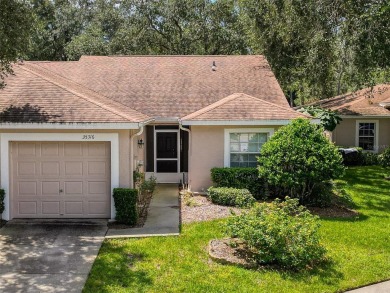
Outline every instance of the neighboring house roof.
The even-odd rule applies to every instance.
[[[31,116],[39,116],[43,122],[115,122],[146,122],[152,119],[171,120],[186,116],[208,107],[214,107],[213,113],[226,120],[289,119],[304,116],[291,109],[266,59],[262,56],[249,55],[251,56],[84,56],[78,61],[59,62],[33,61],[14,66],[15,75],[9,76],[6,81],[7,85],[0,93],[0,111],[5,111],[12,106],[18,108],[29,105],[22,109]],[[27,122],[9,110],[6,114],[16,121]],[[205,112],[196,119],[209,119]],[[247,95],[240,94],[233,99],[230,95],[243,92]],[[250,105],[243,104],[250,101]]]
[[[390,116],[390,85],[386,84],[382,84],[373,87],[367,88],[351,93],[346,94],[323,100],[310,104],[335,111],[343,115],[373,116]]]
[[[311,118],[310,116],[297,112],[290,108],[281,106],[243,93],[235,93],[216,102],[204,108],[186,116],[181,119],[183,121],[240,121],[245,120],[249,121],[258,120],[286,120],[298,118]]]

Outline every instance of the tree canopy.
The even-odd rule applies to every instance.
[[[134,0],[23,0],[1,1],[0,34],[2,45],[11,39],[13,52],[10,56],[0,55],[0,60],[14,60],[21,51],[28,60],[77,60],[81,55],[152,54],[264,54],[267,59],[291,104],[303,105],[308,102],[379,83],[389,81],[390,71],[390,4],[385,0],[309,0],[305,1],[291,0],[172,0],[156,1]],[[26,16],[32,13],[32,24],[26,26]],[[8,9],[12,5],[17,5],[16,9]],[[5,67],[2,62],[2,72]]]

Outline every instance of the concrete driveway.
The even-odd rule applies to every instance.
[[[8,222],[0,231],[0,292],[81,292],[90,270],[99,250],[107,230],[107,221],[75,221],[71,222],[51,221],[27,221],[17,220]]]

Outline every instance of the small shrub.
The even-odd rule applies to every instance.
[[[5,204],[4,201],[5,197],[5,193],[4,189],[0,189],[0,215],[4,212],[5,208]]]
[[[362,153],[363,157],[363,162],[364,166],[372,166],[379,165],[379,158],[378,154],[370,152],[364,152]]]
[[[138,217],[137,204],[138,192],[136,189],[122,188],[114,188],[113,192],[113,196],[115,205],[116,213],[116,220],[120,223],[130,225],[134,225],[137,223]]]
[[[229,206],[248,207],[252,206],[256,200],[247,189],[242,189],[223,187],[210,187],[208,190],[208,195],[212,202],[217,204]]]
[[[383,153],[379,155],[379,156],[378,160],[381,166],[386,167],[390,167],[390,147],[386,148]]]
[[[265,198],[268,191],[266,181],[264,178],[260,178],[257,168],[246,168],[234,167],[230,168],[227,167],[223,168],[211,168],[211,178],[214,186],[219,187],[227,187],[243,189],[244,188],[249,190],[253,196],[257,199]]]
[[[152,175],[149,179],[145,180],[141,180],[143,181],[139,184],[139,189],[141,194],[145,192],[152,193],[154,193],[155,189],[157,185],[157,179],[156,177]]]
[[[259,264],[276,264],[285,268],[300,269],[311,266],[320,261],[324,260],[326,251],[320,242],[318,231],[319,226],[318,217],[314,216],[305,208],[299,205],[298,199],[287,198],[284,202],[277,200],[271,203],[261,203],[256,205],[246,213],[241,215],[229,218],[227,225],[227,232],[232,237],[242,239]]]

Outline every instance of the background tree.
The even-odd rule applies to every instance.
[[[12,63],[18,59],[24,57],[24,53],[27,51],[31,22],[29,10],[25,2],[16,0],[0,0],[0,89],[5,85],[4,80],[5,76],[12,73]]]

